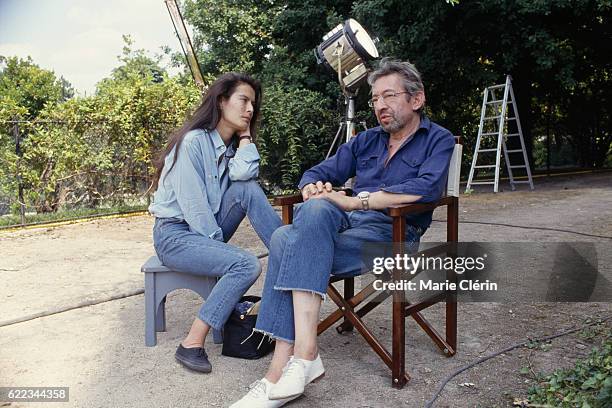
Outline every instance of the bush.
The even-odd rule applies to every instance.
[[[575,367],[570,369],[560,369],[545,377],[536,385],[529,389],[529,403],[544,404],[556,407],[563,407],[602,408],[612,406],[612,333],[608,332],[607,336],[603,342],[601,348],[594,348],[587,359],[577,361]]]
[[[261,157],[261,176],[264,182],[274,187],[277,192],[295,189],[301,175],[306,170],[323,159],[333,139],[335,133],[334,124],[334,111],[328,108],[329,101],[320,93],[300,88],[292,88],[282,87],[277,84],[265,88],[264,101],[262,108],[262,123],[258,136],[258,147]]]

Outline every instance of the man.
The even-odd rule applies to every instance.
[[[370,106],[374,108],[380,126],[361,133],[339,148],[337,154],[305,172],[299,184],[305,202],[297,210],[293,224],[276,229],[271,239],[269,262],[256,329],[276,339],[276,348],[271,364],[264,378],[255,382],[248,393],[232,407],[278,407],[302,394],[307,384],[323,376],[324,371],[317,345],[317,329],[321,300],[325,298],[330,275],[353,276],[363,273],[360,252],[363,242],[392,242],[392,220],[383,210],[389,207],[418,202],[437,201],[445,190],[448,167],[454,145],[454,138],[449,131],[432,122],[422,114],[426,95],[419,73],[411,63],[383,60],[379,68],[369,75],[368,82],[372,88]],[[431,223],[432,211],[407,217],[406,242],[417,242]],[[332,190],[332,186],[340,186],[354,175],[356,179],[353,197]]]

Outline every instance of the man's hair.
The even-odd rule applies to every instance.
[[[379,78],[393,74],[397,74],[401,77],[404,89],[410,97],[420,91],[424,93],[424,86],[421,77],[421,75],[415,66],[408,61],[401,61],[388,58],[383,58],[380,63],[377,69],[370,73],[368,77],[368,83],[371,87]],[[419,109],[419,113],[423,111],[424,105]]]

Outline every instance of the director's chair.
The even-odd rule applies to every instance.
[[[333,270],[326,294],[339,308],[321,321],[318,326],[319,335],[344,317],[344,322],[336,328],[339,333],[356,328],[375,352],[392,371],[392,387],[401,388],[411,379],[405,369],[405,318],[410,315],[448,358],[456,354],[457,334],[457,314],[456,291],[450,290],[432,295],[415,303],[411,303],[406,299],[404,291],[394,290],[392,294],[388,292],[377,293],[372,282],[355,295],[354,277],[346,278],[333,276]],[[455,252],[458,239],[458,201],[462,146],[458,137],[450,162],[446,194],[438,202],[411,204],[402,207],[388,208],[388,214],[393,218],[393,256],[398,255],[403,256],[405,249],[406,215],[430,211],[443,206],[447,206],[447,244],[437,247],[431,248],[421,252],[427,256],[443,251],[451,255]],[[391,354],[363,322],[362,318],[385,300],[388,296],[393,296],[392,313],[392,349]],[[446,324],[444,337],[426,320],[421,311],[435,304],[444,301],[446,305]],[[282,207],[282,219],[284,224],[290,224],[293,219],[293,205],[302,202],[302,196],[296,195],[275,197],[274,204]],[[394,270],[386,278],[394,283],[404,279],[400,270]],[[333,284],[344,280],[344,297]],[[457,281],[454,272],[449,271],[446,278],[452,281]]]

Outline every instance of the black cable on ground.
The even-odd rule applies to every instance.
[[[544,230],[551,231],[568,233],[598,238],[608,239],[612,240],[612,237],[585,233],[569,230],[559,229],[555,228],[543,227],[526,226],[500,223],[489,222],[469,221],[460,221],[459,224],[472,224],[489,225],[511,227],[516,228],[538,230]],[[446,220],[441,220],[433,219],[434,222],[446,223]]]
[[[456,370],[444,379],[430,400],[426,403],[425,408],[431,408],[434,403],[448,382],[461,373],[481,363],[499,355],[523,346],[530,342],[541,342],[546,341],[569,334],[576,332],[588,327],[605,322],[612,319],[612,315],[604,319],[599,319],[592,323],[576,328],[575,328],[556,334],[534,339],[529,339],[520,343],[515,344],[504,349],[480,358],[477,360]]]

